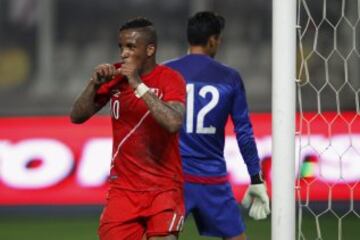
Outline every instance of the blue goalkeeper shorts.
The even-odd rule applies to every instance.
[[[186,216],[192,213],[199,232],[202,236],[225,237],[233,237],[239,235],[245,231],[245,225],[240,213],[240,209],[233,195],[231,187],[229,183],[212,185],[208,184],[185,183],[185,196]]]

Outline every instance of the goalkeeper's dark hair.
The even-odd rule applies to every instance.
[[[203,11],[197,13],[193,16],[188,19],[187,30],[187,39],[190,45],[205,45],[210,37],[214,35],[219,36],[224,28],[225,26],[225,19],[221,16],[214,12],[207,11]]]
[[[131,29],[135,29],[140,32],[145,33],[145,37],[148,44],[157,44],[157,36],[156,31],[152,22],[146,18],[144,17],[137,17],[132,19],[131,19],[126,22],[121,26],[119,30],[120,32],[122,31]]]

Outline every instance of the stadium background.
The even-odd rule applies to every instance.
[[[185,54],[187,49],[185,33],[186,19],[194,12],[205,9],[214,10],[225,16],[227,21],[222,46],[217,56],[218,60],[240,71],[246,86],[250,110],[257,120],[254,126],[259,136],[270,136],[270,117],[267,113],[271,112],[271,1],[255,0],[250,1],[240,0],[187,0],[108,0],[102,1],[90,0],[0,0],[0,143],[8,141],[15,143],[23,138],[25,133],[39,137],[39,128],[43,133],[42,137],[49,136],[59,139],[59,130],[69,125],[59,126],[57,121],[47,116],[59,117],[62,122],[77,94],[88,80],[89,75],[95,65],[104,62],[114,62],[118,60],[117,37],[117,29],[126,19],[136,16],[146,16],[154,22],[159,35],[158,61],[160,62]],[[4,170],[0,161],[0,239],[12,240],[23,239],[96,239],[96,227],[101,206],[96,200],[94,205],[85,199],[61,203],[57,197],[52,199],[52,193],[63,190],[59,186],[44,188],[43,195],[35,199],[31,197],[39,193],[5,185]],[[270,238],[270,220],[256,222],[246,217],[250,239],[266,240]],[[207,239],[198,237],[191,217],[186,224],[182,239]],[[322,224],[329,226],[328,239],[336,235],[337,219],[330,216],[322,218]],[[359,224],[359,219],[354,216],[347,218],[348,223],[346,232],[351,240],[358,230],[354,224]],[[303,109],[307,111],[314,111],[313,98],[304,96]],[[354,111],[355,107],[351,98],[345,99],[342,106],[345,111]],[[311,232],[315,232],[315,221],[305,216],[304,223]],[[347,196],[335,205],[342,211],[346,211]],[[329,102],[324,101],[323,106],[326,111],[334,111],[333,105]],[[314,13],[321,12],[322,5],[313,5]],[[66,133],[71,145],[71,139],[75,138],[71,129]],[[354,78],[360,79],[359,69],[353,69]],[[323,202],[315,201],[315,205],[321,210],[324,206]],[[4,144],[0,144],[0,158],[5,151]],[[261,130],[256,124],[264,123],[266,130]],[[329,14],[338,12],[335,7],[329,9]],[[346,89],[341,93],[345,96],[352,90]],[[97,128],[96,123],[85,129]],[[106,115],[109,109],[104,109],[101,114]],[[325,98],[334,96],[325,92]],[[37,162],[33,161],[31,167],[36,167]],[[97,190],[98,195],[104,188]],[[66,178],[66,183],[72,182]],[[313,75],[320,74],[320,70]],[[65,184],[63,180],[59,185]]]

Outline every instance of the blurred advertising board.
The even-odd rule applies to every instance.
[[[110,165],[112,140],[111,135],[110,118],[106,116],[96,116],[86,123],[81,125],[73,125],[67,116],[58,117],[22,117],[0,118],[0,205],[47,205],[100,204],[104,202],[107,186],[106,182]],[[326,200],[331,196],[332,200],[360,200],[360,130],[360,119],[351,120],[354,115],[350,113],[343,119],[330,122],[325,119],[334,119],[337,115],[332,112],[318,118],[313,114],[305,115],[302,126],[298,131],[302,136],[296,138],[297,146],[301,146],[301,151],[297,151],[295,159],[296,163],[296,173],[299,178],[297,182],[297,196],[307,200]],[[239,151],[231,122],[226,127],[226,138],[225,155],[230,180],[237,199],[241,198],[249,182],[249,177]],[[258,113],[251,116],[265,180],[271,194],[271,113]]]

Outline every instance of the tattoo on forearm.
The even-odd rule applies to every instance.
[[[152,115],[158,122],[161,125],[167,129],[171,132],[175,132],[179,130],[182,124],[183,118],[185,111],[183,104],[179,102],[172,102],[166,103],[161,100],[153,93],[149,91],[148,93],[143,96],[143,99],[147,105]]]
[[[76,123],[81,123],[87,120],[88,119],[103,107],[98,104],[95,103],[94,100],[96,93],[94,88],[89,84],[78,97],[75,102],[70,113],[72,121]]]

